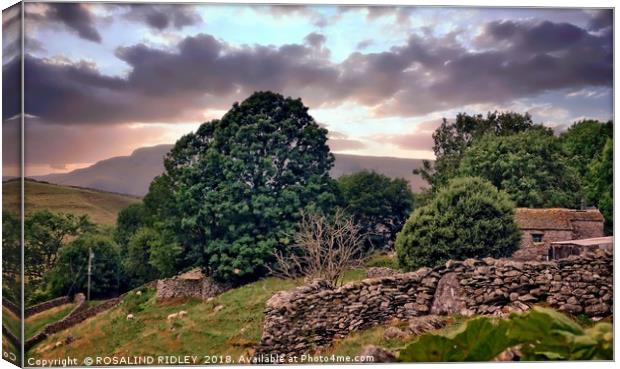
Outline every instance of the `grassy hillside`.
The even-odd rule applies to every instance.
[[[54,212],[61,212],[79,215],[87,214],[95,223],[104,224],[114,224],[118,213],[122,209],[131,204],[140,201],[139,198],[96,190],[74,187],[64,186],[28,180],[25,183],[25,210],[27,214],[44,209]],[[19,206],[19,194],[20,188],[19,181],[13,180],[2,183],[3,199],[3,208],[12,211],[17,211]]]
[[[53,323],[60,320],[70,313],[76,305],[71,303],[55,307],[37,314],[31,316],[25,319],[25,336],[27,340],[32,337],[44,327],[49,324]]]
[[[74,327],[50,336],[30,350],[29,357],[46,358],[62,357],[66,355],[77,357],[80,362],[85,356],[108,355],[195,355],[201,353],[213,355],[231,355],[237,360],[239,355],[248,354],[252,347],[260,341],[262,331],[264,303],[278,291],[290,289],[302,282],[268,278],[225,292],[208,303],[195,300],[172,303],[156,303],[155,298],[155,290],[151,289],[139,296],[132,291],[119,306],[90,319]],[[365,270],[351,270],[346,277],[346,281],[364,279]],[[167,315],[184,310],[189,313],[185,319],[167,322]],[[74,341],[69,344],[54,348],[55,343],[60,341],[64,342],[70,335]],[[126,319],[128,313],[134,314],[135,319],[130,321]]]

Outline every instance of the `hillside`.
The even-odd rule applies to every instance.
[[[80,363],[86,356],[128,356],[151,355],[155,352],[159,355],[195,355],[202,353],[213,355],[231,355],[236,362],[240,355],[249,355],[253,347],[261,339],[265,302],[278,291],[290,289],[296,286],[296,281],[268,278],[228,291],[205,303],[195,300],[161,303],[155,302],[155,289],[146,289],[140,296],[131,291],[120,305],[85,321],[76,326],[52,335],[32,348],[27,356],[38,358],[77,357]],[[346,277],[346,281],[359,280],[365,278],[365,270],[351,270]],[[170,322],[166,319],[168,315],[183,310],[188,312],[187,317]],[[336,344],[331,350],[337,352],[347,349]],[[136,318],[129,321],[125,318],[131,313]],[[64,343],[58,347],[54,347],[57,342]],[[68,337],[72,342],[66,344]]]
[[[118,212],[130,204],[140,201],[138,198],[119,194],[90,189],[57,185],[30,180],[25,180],[25,210],[27,214],[44,209],[54,212],[61,212],[79,215],[88,215],[94,223],[105,224],[115,224]],[[17,211],[19,206],[19,192],[20,188],[18,179],[2,183],[3,199],[3,208],[12,211]]]
[[[137,149],[131,155],[115,157],[98,162],[88,167],[72,171],[68,173],[52,174],[35,177],[36,179],[63,185],[69,185],[96,189],[138,196],[145,195],[153,178],[163,172],[163,158],[173,145],[159,145]],[[363,170],[373,170],[391,177],[400,177],[408,180],[413,190],[417,191],[424,185],[424,181],[419,177],[412,174],[412,170],[422,165],[422,159],[407,159],[387,157],[375,157],[339,154],[335,154],[336,160],[330,175],[336,178],[342,175],[349,174]]]

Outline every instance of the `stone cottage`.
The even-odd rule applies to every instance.
[[[515,212],[516,221],[523,234],[520,249],[513,254],[513,258],[520,260],[547,260],[549,256],[549,248],[553,242],[603,237],[604,217],[597,209],[578,210],[561,208],[544,208],[540,209],[524,208],[517,208]]]

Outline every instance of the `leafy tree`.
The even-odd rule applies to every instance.
[[[131,237],[127,246],[127,254],[123,259],[124,274],[128,279],[131,287],[135,287],[156,279],[169,276],[176,271],[176,265],[175,263],[181,250],[179,246],[169,239],[166,239],[161,231],[148,227],[140,227]]]
[[[121,210],[118,214],[116,224],[116,229],[114,235],[114,239],[121,248],[121,254],[124,258],[127,253],[127,248],[130,239],[137,230],[144,225],[146,216],[144,206],[141,202],[140,203],[132,204]]]
[[[95,226],[86,215],[78,216],[73,214],[53,213],[47,210],[43,210],[35,212],[31,215],[26,217],[24,222],[25,234],[25,273],[28,277],[30,282],[43,277],[44,273],[54,267],[59,250],[71,237],[75,237],[93,230]]]
[[[3,211],[2,216],[2,279],[3,297],[17,304],[21,299],[20,277],[21,273],[21,223],[18,217],[11,212],[7,211]]]
[[[197,132],[182,137],[165,158],[165,186],[171,189],[172,197],[169,202],[174,204],[179,222],[177,227],[166,226],[174,231],[183,248],[185,266],[200,265],[216,278],[236,283],[252,280],[264,275],[276,248],[281,249],[292,241],[283,235],[292,234],[304,208],[328,209],[335,201],[336,184],[328,176],[334,160],[326,143],[326,130],[320,127],[308,113],[302,102],[270,92],[257,92],[240,104],[236,104],[220,119],[201,125]]]
[[[461,260],[469,258],[481,258],[489,256],[496,258],[510,256],[518,247],[520,239],[520,232],[514,220],[514,206],[505,192],[499,191],[488,181],[480,178],[457,178],[450,181],[445,187],[441,189],[430,203],[415,210],[397,237],[396,248],[399,263],[404,270],[414,270],[423,266],[433,267],[442,264],[451,259]]]
[[[352,215],[355,222],[360,225],[363,233],[369,235],[370,247],[379,248],[392,245],[396,234],[401,230],[413,207],[413,195],[407,181],[403,179],[391,179],[384,175],[368,171],[363,171],[354,174],[343,176],[338,179],[338,184],[347,212]]]
[[[613,138],[613,126],[612,122],[602,123],[596,120],[582,120],[575,123],[566,131],[559,136],[563,147],[569,159],[568,163],[577,170],[582,179],[588,175],[588,167],[594,158],[598,156],[602,151],[607,139]]]
[[[605,219],[605,230],[606,234],[613,234],[613,141],[610,137],[606,142],[599,156],[598,154],[588,167],[585,186],[587,195],[590,201],[596,205],[602,213]]]
[[[434,163],[424,160],[422,168],[414,170],[414,174],[418,174],[430,184],[433,192],[437,191],[440,187],[456,176],[465,150],[477,140],[485,135],[503,136],[530,130],[541,132],[551,131],[541,125],[534,124],[529,114],[520,114],[512,112],[498,112],[488,113],[486,117],[479,115],[470,115],[463,113],[458,114],[455,120],[451,122],[444,118],[442,123],[433,134],[434,145],[433,149],[436,158]]]
[[[497,137],[492,135],[485,136],[472,145],[465,153],[458,173],[463,176],[478,176],[488,180],[499,189],[506,191],[517,206],[526,207],[558,207],[578,208],[581,203],[581,192],[577,173],[568,164],[557,138],[551,134],[540,134],[540,132],[530,131],[508,136]]]
[[[50,291],[56,296],[78,293],[87,291],[87,269],[90,249],[94,254],[92,265],[91,290],[91,297],[101,297],[113,295],[119,289],[122,276],[120,253],[119,247],[111,238],[101,234],[88,234],[78,237],[60,250],[57,263],[50,273],[49,278]]]

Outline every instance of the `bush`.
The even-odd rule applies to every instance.
[[[338,186],[348,213],[353,217],[354,221],[362,227],[362,231],[369,235],[367,249],[374,249],[392,246],[396,235],[402,228],[413,208],[413,195],[407,181],[403,179],[392,179],[384,175],[369,171],[363,171],[349,175],[343,176],[338,179]]]
[[[506,193],[499,191],[489,182],[480,178],[458,178],[450,181],[428,205],[418,208],[412,215],[397,238],[396,247],[399,263],[404,270],[413,270],[423,266],[433,267],[444,263],[450,259],[462,260],[468,258],[496,257],[495,258],[510,256],[517,248],[520,240],[520,232],[514,220],[514,206]]]
[[[440,334],[425,334],[409,345],[400,353],[399,360],[406,362],[451,362],[474,361],[491,361],[506,349],[520,345],[521,349],[521,360],[613,360],[613,329],[610,323],[598,323],[589,328],[584,328],[564,315],[553,310],[537,307],[527,313],[513,314],[507,319],[503,320],[487,317],[480,317],[470,320],[453,330]]]

